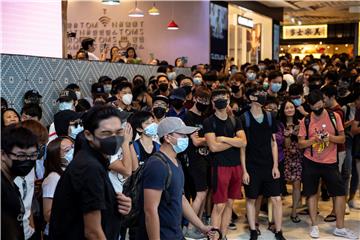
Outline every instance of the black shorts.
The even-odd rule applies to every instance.
[[[189,175],[191,176],[196,192],[201,192],[207,190],[209,187],[209,181],[210,169],[206,160],[197,160],[193,162],[190,162],[189,167]]]
[[[338,196],[345,196],[345,185],[340,174],[337,163],[331,164],[323,164],[312,161],[304,157],[302,174],[303,190],[303,196],[311,196],[317,194],[319,185],[320,178],[325,182],[329,195],[333,197]]]
[[[256,199],[259,195],[263,195],[266,197],[271,197],[280,196],[281,192],[281,188],[280,179],[274,179],[272,175],[272,168],[265,170],[258,168],[249,168],[248,166],[247,170],[250,177],[250,183],[247,185],[244,184],[246,198],[252,199]]]

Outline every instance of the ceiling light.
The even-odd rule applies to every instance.
[[[179,28],[177,24],[176,24],[174,20],[171,20],[168,25],[167,28],[169,30],[178,30]]]
[[[302,22],[299,20],[297,21],[298,25],[302,25]]]
[[[327,46],[328,50],[330,47],[331,46]]]
[[[335,50],[338,50],[338,47],[335,47]]]
[[[291,22],[294,23],[295,23],[295,18],[291,18]]]
[[[322,45],[322,41],[320,41],[319,44]]]
[[[144,17],[144,12],[140,9],[137,7],[137,1],[135,1],[135,8],[131,9],[128,14],[129,17]]]
[[[345,47],[348,47],[348,44],[345,44]]]
[[[288,48],[292,47],[290,46],[292,45],[288,45]]]
[[[149,9],[148,13],[150,14],[148,15],[156,16],[160,15],[159,8],[158,10],[155,6],[155,1],[151,9]]]
[[[120,4],[120,0],[102,0],[102,4],[109,5],[116,5]]]

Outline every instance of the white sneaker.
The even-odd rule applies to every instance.
[[[350,213],[350,208],[348,203],[346,203],[345,206],[346,206],[345,211],[345,215],[349,215]]]
[[[310,231],[310,236],[313,238],[319,238],[320,234],[319,235],[319,230],[318,226],[311,226]]]
[[[360,207],[358,203],[356,202],[354,201],[356,200],[352,200],[348,201],[348,206],[351,208],[358,209],[356,210],[360,209]]]
[[[358,237],[354,232],[349,229],[344,228],[340,229],[339,228],[335,228],[334,232],[332,233],[336,236],[337,236],[349,239],[358,239]]]

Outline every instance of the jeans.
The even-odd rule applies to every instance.
[[[350,178],[352,169],[352,147],[353,143],[352,138],[347,136],[346,139],[345,145],[346,147],[346,152],[343,164],[342,165],[341,175],[345,185],[345,190],[346,196],[349,195],[350,182]]]

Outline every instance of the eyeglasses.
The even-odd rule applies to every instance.
[[[76,128],[79,126],[81,126],[82,128],[83,124],[81,120],[77,120],[75,121],[70,123],[69,126],[74,126]]]
[[[37,160],[39,153],[38,151],[37,151],[33,153],[28,155],[26,154],[16,154],[12,152],[7,153],[10,155],[16,156],[14,157],[18,160]]]

